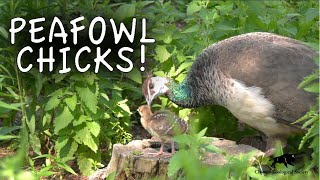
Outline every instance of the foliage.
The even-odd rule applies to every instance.
[[[88,175],[98,168],[102,166],[101,153],[100,149],[107,149],[103,158],[107,158],[111,153],[110,149],[113,143],[125,143],[131,140],[132,136],[129,132],[131,125],[130,119],[132,114],[130,109],[138,106],[135,101],[141,99],[141,92],[135,88],[140,85],[142,80],[140,71],[135,70],[127,74],[104,72],[97,74],[89,72],[81,74],[76,72],[71,72],[67,74],[59,74],[58,69],[53,73],[40,73],[35,68],[24,74],[17,69],[15,59],[24,42],[24,36],[16,37],[16,44],[12,45],[9,42],[8,31],[12,17],[23,17],[27,19],[44,15],[48,18],[55,16],[64,16],[68,21],[75,12],[80,12],[88,18],[86,22],[98,13],[109,13],[113,11],[123,14],[121,18],[129,18],[135,14],[129,13],[124,14],[128,5],[134,8],[141,8],[149,3],[121,4],[112,4],[96,2],[80,1],[69,3],[65,1],[6,1],[0,5],[1,20],[0,33],[1,37],[0,48],[0,86],[1,90],[0,103],[0,118],[2,124],[6,126],[1,128],[1,140],[19,137],[15,129],[21,125],[27,128],[28,136],[26,147],[30,147],[31,152],[44,158],[48,161],[54,161],[51,166],[44,165],[45,173],[41,171],[34,174],[46,174],[52,168],[59,167],[69,172],[67,164],[72,159],[76,159],[80,170],[83,174]],[[30,163],[32,168],[36,158],[31,158]],[[62,67],[61,61],[57,66]],[[9,134],[12,130],[14,134]]]
[[[207,0],[141,1],[122,2],[117,0],[91,0],[87,1],[81,0],[72,1],[62,0],[50,1],[4,0],[0,4],[0,122],[4,126],[0,130],[0,141],[13,139],[20,142],[19,155],[2,160],[0,177],[25,176],[29,174],[31,179],[63,171],[72,172],[69,168],[70,160],[76,160],[82,174],[89,175],[97,168],[102,167],[103,160],[108,159],[105,154],[109,155],[113,143],[125,143],[131,140],[130,129],[132,125],[132,119],[137,119],[133,112],[143,101],[140,88],[143,74],[135,67],[131,73],[105,72],[95,74],[91,72],[83,73],[71,72],[67,74],[51,73],[39,73],[36,69],[24,74],[18,71],[15,60],[18,51],[25,42],[25,36],[16,36],[18,44],[10,45],[9,38],[10,19],[14,17],[23,17],[27,19],[44,16],[49,19],[54,16],[63,17],[65,23],[80,14],[86,17],[83,24],[87,27],[90,20],[97,15],[127,23],[132,17],[140,18],[145,17],[148,21],[148,37],[156,38],[156,44],[147,44],[146,69],[156,75],[170,77],[180,82],[184,79],[188,70],[199,53],[207,46],[230,36],[256,31],[272,32],[304,41],[314,47],[318,47],[319,34],[318,29],[318,1],[212,1]],[[200,140],[204,134],[202,130],[200,134],[186,135],[175,138],[179,143],[189,148],[178,152],[170,162],[170,174],[176,173],[178,169],[185,169],[186,177],[212,176],[244,178],[250,177],[259,179],[263,177],[253,174],[257,167],[249,166],[247,162],[251,158],[251,154],[238,157],[231,157],[229,165],[224,168],[201,167],[200,159],[203,148],[212,151],[218,151],[215,147],[207,146],[208,142]],[[153,107],[170,108],[178,113],[181,118],[197,122],[199,128],[209,127],[206,133],[211,136],[220,136],[238,141],[240,137],[257,135],[255,131],[247,127],[239,131],[235,118],[225,108],[207,107],[195,109],[180,109],[163,96]],[[319,121],[316,111],[311,111],[305,118],[305,127],[311,126],[300,146],[310,144],[314,158],[309,167],[318,166],[318,131]],[[44,158],[46,163],[42,164],[41,170],[36,169],[37,156]],[[134,53],[130,59],[138,60],[133,64],[140,64],[140,53]],[[21,171],[28,159],[31,172]],[[314,91],[315,85],[303,86],[308,91]],[[316,74],[303,82],[309,83]],[[24,156],[31,151],[30,158]],[[93,58],[88,56],[86,60]]]
[[[296,123],[304,121],[302,128],[308,128],[308,130],[301,141],[298,149],[302,149],[302,147],[308,144],[308,148],[312,148],[312,159],[308,166],[307,165],[307,169],[311,169],[315,167],[319,168],[319,96],[317,98],[317,102],[310,110],[307,114],[299,119],[295,122],[293,123]],[[313,93],[317,93],[319,95],[319,69],[312,74],[306,77],[301,83],[298,88],[303,88],[305,91]]]
[[[255,150],[246,154],[242,154],[235,156],[227,155],[216,147],[210,144],[213,139],[205,137],[204,136],[206,129],[204,129],[197,134],[193,133],[176,136],[174,139],[179,144],[180,150],[173,155],[169,162],[168,169],[168,176],[174,179],[211,179],[214,177],[217,179],[267,179],[271,180],[276,179],[315,179],[319,176],[308,168],[303,168],[300,166],[289,166],[288,168],[283,165],[276,166],[276,169],[272,169],[270,165],[270,158],[263,156],[257,156]],[[222,166],[208,166],[203,163],[203,155],[208,152],[215,153],[219,153],[223,155],[228,162]],[[266,166],[272,170],[267,170],[261,166]],[[302,172],[307,172],[307,174],[300,173]]]

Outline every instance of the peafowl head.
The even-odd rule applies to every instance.
[[[152,105],[151,104],[153,100],[154,99],[160,95],[163,94],[167,93],[169,90],[169,84],[170,80],[166,78],[162,77],[148,77],[144,82],[142,86],[142,90],[143,94],[146,99],[148,105]]]

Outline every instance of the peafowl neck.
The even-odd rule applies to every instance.
[[[185,80],[183,80],[180,84],[174,83],[176,82],[171,81],[169,86],[169,90],[167,94],[168,98],[179,106],[187,108],[193,108],[200,107],[206,105],[220,105],[225,106],[228,100],[229,94],[227,86],[229,86],[229,81],[220,74],[214,73],[208,73],[198,77],[192,76],[187,76]],[[214,80],[206,81],[210,78]],[[211,75],[213,77],[208,77]]]
[[[179,106],[187,108],[198,107],[198,106],[194,100],[194,96],[192,94],[192,89],[188,83],[187,78],[179,84],[171,80],[168,94],[167,95],[169,99]]]

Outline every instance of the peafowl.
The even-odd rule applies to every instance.
[[[284,145],[289,135],[302,132],[299,124],[296,125],[290,124],[306,113],[316,100],[316,95],[297,88],[305,76],[309,75],[317,66],[313,60],[318,54],[307,46],[296,40],[270,33],[260,32],[254,32],[232,37],[218,42],[207,47],[198,57],[191,67],[185,79],[180,83],[176,83],[171,79],[163,77],[150,77],[146,78],[142,86],[142,91],[149,106],[155,98],[164,93],[171,101],[182,107],[194,108],[206,105],[220,105],[226,107],[239,121],[248,125],[264,133],[267,138],[267,143],[266,150],[271,150],[275,143],[275,140],[280,140]]]
[[[161,154],[163,153],[164,143],[166,140],[170,140],[173,136],[184,133],[188,131],[188,124],[173,113],[169,111],[165,110],[159,111],[154,113],[153,114],[149,105],[143,105],[138,108],[138,111],[141,117],[141,123],[144,128],[153,136],[159,138],[161,141],[161,145],[159,153],[155,153],[156,156]],[[171,140],[172,153],[176,153],[175,152],[174,142]]]

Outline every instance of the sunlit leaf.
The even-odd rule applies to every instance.
[[[309,85],[304,88],[304,90],[308,92],[319,93],[319,83],[314,83],[310,85]]]
[[[156,52],[155,60],[156,59],[160,61],[160,62],[164,62],[164,61],[168,60],[171,55],[168,51],[167,52],[166,46],[157,45],[155,50]]]
[[[74,117],[70,111],[68,107],[64,107],[64,110],[55,118],[54,123],[54,131],[56,135],[61,129],[62,129],[66,127],[71,123],[74,118]]]
[[[192,1],[187,7],[187,15],[191,15],[196,12],[198,12],[201,8],[200,4],[199,6],[197,2],[198,1]]]
[[[74,111],[76,107],[77,101],[77,96],[75,95],[71,96],[73,97],[67,98],[64,100],[66,104],[67,104],[70,109],[70,110]]]
[[[98,147],[93,137],[92,136],[91,129],[90,131],[89,127],[83,127],[83,128],[77,131],[75,136],[74,137],[74,138],[77,142],[85,145],[89,147],[92,151],[96,152],[98,148]]]
[[[39,155],[43,154],[41,152],[41,143],[39,137],[35,134],[32,135],[31,133],[29,136],[29,141],[30,145],[35,153]]]
[[[60,103],[60,99],[56,96],[52,96],[48,101],[46,104],[45,109],[45,111],[49,111],[57,107],[58,107],[58,106]]]
[[[76,91],[77,91],[80,98],[82,102],[83,103],[94,113],[98,112],[97,111],[97,105],[98,101],[97,98],[93,92],[87,87],[76,87]]]

